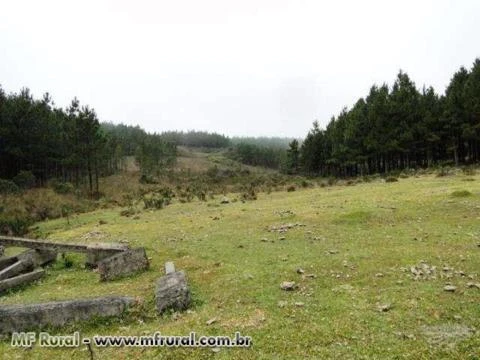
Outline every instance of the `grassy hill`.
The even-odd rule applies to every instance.
[[[347,186],[318,187],[290,192],[259,193],[256,201],[234,201],[238,194],[226,194],[232,201],[228,204],[220,204],[221,195],[207,201],[176,202],[161,210],[144,210],[135,217],[120,216],[121,208],[104,209],[72,217],[69,222],[64,218],[38,223],[38,231],[50,239],[75,242],[121,241],[132,246],[145,246],[151,259],[151,269],[147,272],[110,283],[100,283],[96,273],[84,269],[82,256],[67,255],[74,265],[67,268],[62,260],[47,269],[47,277],[35,284],[0,297],[0,304],[29,303],[114,294],[141,297],[145,304],[121,319],[92,322],[58,330],[59,335],[80,329],[82,336],[105,335],[145,335],[160,331],[165,335],[186,335],[192,331],[202,335],[232,335],[238,331],[253,338],[253,346],[248,349],[219,349],[113,348],[93,348],[96,359],[154,358],[159,359],[297,359],[301,358],[384,359],[478,358],[480,349],[480,289],[472,285],[480,283],[480,175],[458,175],[439,177],[431,175],[406,178],[390,183],[379,180]],[[193,293],[194,305],[188,312],[157,316],[154,311],[153,294],[156,279],[163,274],[163,263],[174,260],[177,268],[185,270]],[[14,359],[24,356],[34,359],[88,359],[87,348],[67,349],[34,348],[30,350],[11,349],[8,340],[0,343],[1,358]],[[282,281],[294,281],[299,288],[289,292],[279,289]],[[191,160],[196,166],[210,166],[202,160]],[[456,292],[443,291],[447,284],[456,286]]]

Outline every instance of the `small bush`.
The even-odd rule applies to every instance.
[[[54,191],[59,194],[66,194],[73,193],[75,189],[73,185],[74,184],[72,184],[68,182],[54,182],[51,184]]]
[[[327,181],[328,185],[330,186],[334,185],[337,181],[338,180],[334,177],[329,177]]]
[[[296,190],[296,189],[295,185],[291,184],[293,185],[289,185],[287,188],[287,192],[292,192]]]
[[[152,176],[148,174],[142,174],[139,180],[140,183],[143,184],[158,184],[157,178],[156,180],[153,176]]]
[[[20,190],[20,188],[13,182],[8,180],[2,179],[0,179],[0,194],[5,195],[11,194],[15,194],[19,192]]]
[[[69,268],[73,267],[74,262],[73,261],[71,257],[68,254],[62,253],[62,257],[63,263],[64,268]]]
[[[257,196],[255,187],[251,184],[249,188],[244,192],[242,193],[241,198],[242,201],[251,200],[257,200]]]
[[[453,197],[467,197],[472,195],[472,193],[470,191],[466,190],[457,190],[451,193],[452,198]]]
[[[467,166],[462,168],[463,173],[466,175],[472,176],[476,174],[476,169],[472,166]]]
[[[13,216],[0,216],[0,233],[10,235],[14,235],[21,236],[27,233],[30,226],[34,223],[33,219],[26,215],[17,215]]]
[[[135,209],[132,207],[128,207],[130,208],[125,209],[120,212],[120,215],[123,216],[127,217],[135,215],[136,213]]]
[[[36,183],[36,179],[34,175],[31,171],[26,171],[22,170],[13,178],[13,182],[20,188],[25,189],[29,189],[34,187]]]
[[[452,175],[452,172],[450,167],[440,167],[437,172],[437,177],[443,177],[447,176]]]
[[[388,183],[392,182],[396,182],[399,180],[395,177],[393,176],[389,176],[384,180]]]
[[[301,187],[306,188],[312,187],[313,185],[312,183],[304,179],[301,182]]]

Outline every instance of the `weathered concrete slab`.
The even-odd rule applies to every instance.
[[[0,280],[2,280],[10,278],[16,276],[25,272],[28,272],[33,270],[32,262],[27,260],[20,260],[16,262],[0,271]]]
[[[57,257],[57,252],[52,250],[37,250],[31,249],[16,255],[17,260],[23,261],[30,262],[34,268],[50,263],[55,261]]]
[[[157,310],[160,314],[169,309],[177,310],[180,311],[185,310],[190,306],[191,300],[191,295],[187,285],[186,277],[184,271],[177,271],[164,276],[158,280],[155,291],[155,298]]]
[[[7,246],[24,247],[39,250],[53,250],[59,252],[80,252],[87,253],[100,251],[110,252],[111,255],[129,248],[125,245],[119,244],[95,244],[91,245],[64,243],[58,243],[45,240],[37,240],[5,236],[0,236],[0,246]]]
[[[6,279],[0,281],[0,293],[4,291],[36,280],[44,276],[45,271],[42,269],[37,269],[33,271],[13,277]]]
[[[83,321],[96,317],[108,317],[120,315],[135,303],[135,299],[131,297],[107,297],[56,302],[52,302],[40,304],[22,305],[0,306],[0,333],[5,334],[9,333],[40,329],[49,326],[57,327],[76,322]]]
[[[149,262],[144,248],[137,248],[135,249],[127,250],[109,257],[98,262],[98,272],[99,272],[101,281],[113,280],[139,271],[148,269],[149,265]]]
[[[165,265],[165,274],[167,275],[175,272],[175,267],[173,262],[166,262]]]
[[[4,257],[0,259],[0,270],[1,270],[13,264],[18,261],[18,258],[16,256],[12,256],[10,257]]]

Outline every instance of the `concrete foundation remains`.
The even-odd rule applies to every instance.
[[[182,271],[175,271],[177,272],[172,272],[158,279],[155,291],[156,308],[158,313],[162,313],[167,310],[171,309],[175,311],[180,311],[185,310],[190,306],[191,300],[191,295],[187,285],[185,273]]]
[[[0,294],[6,290],[22,285],[32,282],[39,279],[44,276],[45,271],[42,269],[37,269],[30,272],[19,275],[2,280],[0,280]]]
[[[144,248],[137,248],[135,249],[126,250],[104,259],[98,262],[98,272],[99,272],[101,281],[113,280],[125,276],[148,269],[149,265],[149,262]]]
[[[135,304],[135,299],[130,297],[104,297],[102,298],[74,300],[70,301],[52,302],[40,304],[22,305],[0,306],[0,333],[5,334],[16,332],[21,332],[40,329],[46,327],[56,327],[63,326],[70,323],[87,320],[96,317],[104,317],[117,316],[124,312],[131,306]]]

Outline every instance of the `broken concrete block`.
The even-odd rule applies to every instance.
[[[87,320],[93,317],[101,317],[118,316],[135,303],[135,298],[127,297],[112,296],[99,298],[44,303],[40,304],[0,306],[0,333],[24,332],[25,331],[39,329],[49,326],[58,327],[70,323]]]
[[[175,271],[175,267],[173,262],[166,262],[165,265],[165,274],[167,275],[171,273],[174,273]]]
[[[16,256],[19,261],[24,261],[32,264],[33,268],[39,267],[52,262],[56,260],[57,256],[57,252],[52,250],[37,250],[31,249],[16,255]]]
[[[18,258],[16,256],[12,256],[10,257],[5,257],[0,259],[0,270],[1,270],[13,264],[18,261]]]
[[[10,278],[16,276],[25,272],[32,271],[33,269],[32,262],[28,260],[20,260],[16,262],[0,271],[0,280],[2,280]]]
[[[135,273],[135,272],[148,269],[149,265],[148,259],[144,248],[138,248],[134,249],[126,250],[104,259],[98,262],[98,272],[99,272],[101,281],[111,280]]]
[[[36,269],[34,271],[6,279],[2,280],[0,280],[0,292],[13,288],[17,286],[25,284],[36,280],[44,276],[45,271],[42,269]]]
[[[187,285],[185,273],[182,271],[177,271],[164,276],[158,280],[155,291],[156,305],[157,310],[160,314],[169,309],[172,309],[176,311],[186,310],[189,306],[191,302],[191,295]]]
[[[129,249],[127,245],[122,244],[108,243],[98,243],[96,244],[92,244],[87,247],[87,257],[85,265],[88,267],[93,268],[97,267],[99,262],[116,254],[120,253]]]

